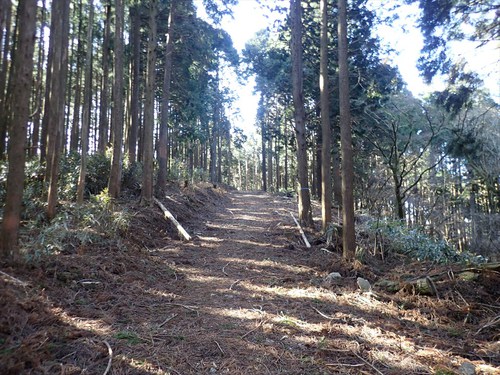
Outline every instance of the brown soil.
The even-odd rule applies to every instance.
[[[194,189],[172,190],[164,202],[195,239],[187,243],[179,241],[157,207],[145,208],[128,204],[136,212],[131,228],[119,246],[79,248],[72,252],[50,257],[31,269],[3,268],[0,277],[0,374],[378,374],[454,374],[465,361],[474,364],[478,374],[500,374],[499,311],[499,276],[494,272],[483,275],[476,281],[460,281],[450,278],[438,284],[440,298],[414,295],[410,292],[363,294],[357,288],[356,277],[361,276],[373,282],[382,278],[396,280],[405,275],[419,276],[434,272],[447,272],[449,268],[434,268],[395,257],[383,261],[371,256],[364,265],[344,263],[337,252],[327,253],[320,243],[309,250],[304,247],[289,212],[295,210],[295,202],[290,199],[261,193],[224,192],[206,186]],[[332,286],[323,281],[331,271],[341,272],[343,278]]]

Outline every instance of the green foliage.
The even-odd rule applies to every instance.
[[[109,155],[105,155],[97,153],[88,156],[87,169],[85,184],[85,194],[88,196],[92,194],[98,194],[106,188],[108,182],[111,164]],[[61,162],[59,179],[58,183],[59,189],[59,195],[61,200],[74,200],[80,171],[80,155],[76,153],[72,153],[62,157]]]
[[[408,228],[405,224],[400,221],[380,220],[370,219],[367,223],[363,224],[364,228],[369,234],[371,238],[375,238],[375,235],[382,239],[386,251],[407,255],[419,261],[431,261],[437,263],[450,263],[454,262],[475,263],[480,263],[483,258],[467,253],[459,253],[445,241],[433,238],[428,235],[420,228]]]
[[[132,164],[124,163],[125,165],[122,172],[122,185],[123,189],[127,189],[133,191],[139,191],[141,187],[142,179],[143,167],[142,163],[137,162]]]
[[[116,339],[125,340],[130,344],[133,345],[140,344],[143,340],[135,333],[127,331],[121,331],[117,333],[114,336]]]
[[[73,200],[76,195],[76,192],[79,175],[80,167],[80,158],[79,154],[75,153],[70,153],[70,154],[62,156],[60,163],[59,177],[58,184],[58,195],[61,200]]]
[[[48,224],[38,221],[31,221],[27,226],[27,233],[30,235],[21,237],[21,246],[28,261],[36,261],[46,255],[62,253],[70,253],[79,247],[94,243],[102,244],[115,239],[121,235],[128,229],[130,214],[124,210],[115,210],[106,188],[100,194],[93,196],[85,205],[78,205],[74,203],[65,204],[59,211],[58,215]]]
[[[86,192],[89,194],[98,194],[102,192],[107,186],[108,181],[110,172],[111,164],[110,156],[97,153],[89,156],[88,161],[87,167],[86,184]]]

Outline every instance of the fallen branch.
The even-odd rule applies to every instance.
[[[163,326],[168,322],[177,316],[179,314],[173,314],[160,324],[159,323],[159,327],[162,327]]]
[[[108,352],[109,358],[107,367],[103,375],[107,375],[110,369],[111,369],[113,353],[112,349],[110,345],[107,341],[104,340],[104,344],[107,346],[108,350]]]
[[[311,248],[311,246],[302,228],[299,223],[294,216],[293,213],[290,212],[290,214],[292,217],[297,226],[302,237],[307,248]]]
[[[264,324],[269,320],[262,320],[258,325],[257,327],[249,331],[240,337],[241,339],[245,338],[245,337],[259,329]]]
[[[385,375],[372,364],[354,351],[351,350],[351,354],[352,353],[369,366],[377,372],[377,374],[383,375]]]
[[[493,327],[500,324],[500,315],[495,317],[479,329],[475,334],[476,335],[477,335],[484,329],[488,328]]]
[[[191,306],[175,303],[162,303],[166,305],[177,306],[182,307],[188,310],[193,311],[198,313],[199,312],[195,309],[199,308],[196,306]]]
[[[314,307],[312,306],[311,306],[313,310],[314,310],[320,315],[325,318],[330,320],[334,320],[336,318],[327,315],[322,312]]]
[[[227,264],[223,266],[222,271],[225,276],[229,277],[229,276],[225,271],[225,267],[229,265],[229,261]]]
[[[214,341],[216,344],[218,348],[224,357],[225,353],[217,341]]]
[[[186,241],[190,241],[191,237],[171,213],[158,199],[154,198],[153,198],[155,203],[158,205],[163,212],[165,217],[173,222],[173,223],[176,227],[178,231]]]
[[[20,280],[2,271],[0,271],[0,274],[6,277],[16,283],[19,284],[24,287],[28,285],[27,283]]]
[[[239,279],[237,280],[231,284],[231,287],[230,285],[229,290],[233,290],[231,289],[240,282],[243,280]]]
[[[349,367],[358,367],[365,366],[365,364],[364,363],[360,364],[355,364],[337,363],[328,363],[324,365],[327,366],[332,366]]]

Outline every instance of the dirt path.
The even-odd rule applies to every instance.
[[[201,227],[193,229],[198,238],[191,243],[166,247],[153,253],[164,263],[170,264],[175,276],[157,283],[148,291],[156,296],[154,301],[144,303],[156,306],[149,324],[141,318],[140,324],[149,327],[141,335],[149,353],[146,360],[135,348],[131,348],[130,357],[137,356],[149,370],[169,371],[173,374],[381,374],[414,374],[431,373],[432,363],[449,362],[452,357],[449,347],[444,346],[440,337],[432,337],[433,317],[426,321],[417,314],[414,320],[389,301],[383,302],[362,294],[357,290],[354,277],[349,275],[333,288],[324,288],[322,282],[332,258],[322,251],[301,246],[298,232],[288,212],[296,210],[293,200],[257,193],[232,192],[229,205],[219,207]],[[132,331],[141,331],[138,324]]]
[[[227,374],[236,375],[285,374],[305,375],[336,374],[430,374],[456,368],[465,361],[473,361],[483,374],[500,374],[490,363],[498,363],[498,350],[492,345],[463,330],[462,316],[451,317],[435,313],[434,299],[418,296],[399,298],[384,295],[378,298],[358,292],[355,279],[359,274],[355,267],[343,265],[341,259],[317,248],[307,249],[300,244],[300,237],[289,212],[296,209],[295,201],[262,193],[231,192],[220,206],[198,210],[206,216],[191,220],[187,227],[195,239],[188,243],[170,240],[161,230],[166,226],[156,209],[151,210],[154,220],[142,211],[136,222],[145,226],[130,233],[137,248],[100,249],[96,247],[82,248],[75,253],[59,255],[36,272],[8,270],[17,280],[0,275],[3,307],[0,322],[0,374],[104,374],[110,365],[110,374]],[[323,279],[331,271],[341,271],[343,278],[334,285],[325,285]],[[175,199],[202,205],[199,200],[180,195]]]

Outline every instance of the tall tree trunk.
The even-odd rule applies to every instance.
[[[311,190],[314,197],[322,198],[322,187],[321,183],[322,177],[322,136],[321,121],[318,125],[317,133],[315,139],[315,144],[313,147],[312,157],[313,161],[313,174]],[[320,116],[319,110],[317,117],[321,117]]]
[[[343,226],[343,256],[347,259],[353,259],[355,254],[355,248],[356,244],[355,237],[354,209],[353,186],[353,158],[350,107],[350,99],[348,57],[347,28],[347,0],[338,0],[338,32],[339,46],[338,50],[339,68],[339,100],[340,120],[341,138],[342,172]]]
[[[17,246],[23,191],[25,159],[26,155],[25,147],[27,134],[27,125],[29,117],[29,107],[33,70],[33,62],[36,22],[36,0],[26,0],[19,2],[17,20],[18,26],[17,44],[13,59],[12,79],[11,91],[7,94],[12,112],[8,126],[9,137],[8,156],[9,161],[6,197],[1,232],[1,251],[3,260],[10,261],[18,257],[18,250]]]
[[[140,56],[141,52],[140,29],[140,10],[138,5],[135,5],[130,8],[131,28],[132,66],[130,114],[131,118],[128,136],[128,154],[129,162],[132,166],[137,160],[137,150],[138,134],[140,119]]]
[[[394,184],[395,202],[395,206],[397,218],[403,223],[405,218],[404,205],[404,197],[402,193],[402,180],[398,172],[398,170],[396,167],[391,169]]]
[[[299,219],[302,224],[307,227],[312,227],[313,223],[311,210],[310,191],[308,181],[307,155],[306,142],[305,113],[303,91],[303,73],[302,40],[302,9],[300,0],[290,0],[291,22],[291,38],[292,72],[293,96],[294,105],[295,127],[297,146],[297,161],[298,183],[298,203]]]
[[[167,41],[165,55],[164,66],[163,89],[161,105],[161,117],[159,135],[158,160],[158,166],[159,168],[156,189],[159,193],[163,194],[165,188],[167,177],[167,172],[168,156],[167,152],[168,138],[168,116],[171,85],[173,54],[173,52],[176,22],[175,18],[178,4],[178,0],[171,0],[170,11],[168,25]]]
[[[101,155],[105,153],[108,142],[109,124],[108,109],[109,87],[110,54],[111,28],[111,4],[109,3],[105,6],[106,12],[105,27],[103,44],[102,59],[103,74],[102,77],[102,89],[100,97],[99,111],[100,110],[98,137],[98,151]],[[117,52],[115,48],[115,57]]]
[[[222,133],[220,128],[221,124],[219,122],[217,144],[218,144],[217,151],[217,180],[221,183],[223,182],[222,175],[222,145]]]
[[[123,99],[124,95],[123,91],[124,83],[124,63],[123,59],[124,55],[123,27],[124,23],[124,9],[123,0],[115,0],[115,27],[114,44],[115,50],[114,63],[115,72],[113,90],[112,129],[113,127],[113,149],[110,174],[108,186],[109,195],[113,198],[117,198],[119,196],[121,185],[122,159],[123,128],[124,114],[124,101]]]
[[[75,86],[75,94],[73,112],[73,121],[71,129],[70,142],[70,152],[78,152],[78,148],[80,137],[80,126],[81,104],[82,78],[81,80],[82,70],[82,62],[84,50],[83,47],[83,2],[80,0],[78,5],[79,9],[78,23],[77,40],[76,65]]]
[[[331,209],[332,201],[331,155],[331,132],[330,119],[329,96],[328,71],[328,45],[327,0],[320,0],[321,24],[320,55],[320,79],[319,83],[321,99],[321,125],[322,137],[321,160],[321,183],[322,225],[322,229],[324,232],[332,219]]]
[[[288,149],[288,136],[287,121],[285,118],[284,123],[284,132],[285,140],[284,144],[285,149],[284,172],[284,188],[286,192],[288,190],[289,178],[289,170]]]
[[[77,203],[83,203],[85,182],[87,167],[87,158],[89,139],[90,118],[91,114],[92,84],[92,77],[91,73],[92,69],[92,36],[94,11],[93,0],[89,0],[89,14],[87,30],[86,45],[87,48],[84,69],[85,72],[83,112],[83,119],[81,133],[81,158],[79,178],[77,188]]]
[[[11,1],[2,0],[1,7],[0,30],[6,29],[3,37],[3,45],[0,44],[2,48],[0,51],[2,54],[2,58],[0,68],[0,159],[5,158],[6,135],[7,129],[6,123],[9,121],[6,92],[8,71],[10,67],[9,55],[10,53],[11,26],[12,12],[12,6]],[[0,43],[2,40],[0,37]]]
[[[267,191],[267,124],[264,117],[263,117],[261,121],[261,128],[262,146],[261,150],[262,154],[262,189],[263,191]]]
[[[153,142],[154,122],[155,67],[156,65],[156,51],[157,25],[156,21],[157,11],[157,1],[150,1],[149,30],[147,57],[147,79],[145,95],[145,107],[144,111],[145,115],[143,137],[143,176],[141,198],[143,204],[150,205],[153,199],[153,158],[154,146]]]
[[[342,207],[342,182],[340,154],[339,148],[338,137],[339,133],[335,130],[332,145],[332,167],[333,189],[333,196],[335,204],[339,207]]]
[[[37,73],[35,81],[36,85],[35,100],[35,114],[33,118],[33,128],[31,140],[31,147],[28,155],[32,157],[37,155],[40,141],[40,130],[42,110],[44,89],[43,91],[43,78],[45,51],[45,37],[46,15],[45,0],[43,0],[41,6],[41,16],[40,35],[38,43],[38,52]]]
[[[69,0],[52,1],[51,24],[51,36],[50,43],[53,44],[50,72],[51,72],[50,92],[48,102],[47,131],[47,156],[46,180],[48,183],[47,210],[47,218],[50,220],[54,218],[56,211],[56,206],[58,198],[58,182],[60,158],[63,149],[64,115],[65,98],[68,64],[68,45],[69,23]]]

